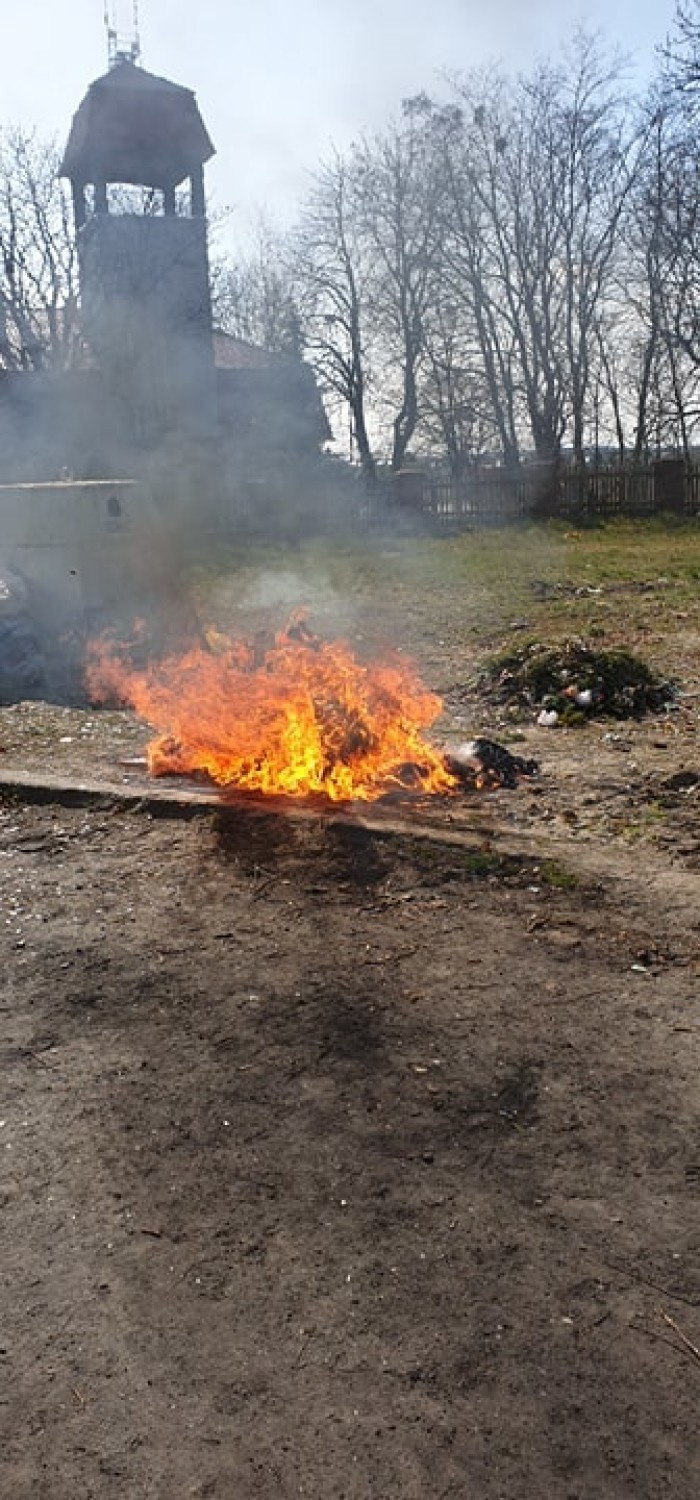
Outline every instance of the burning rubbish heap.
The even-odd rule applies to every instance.
[[[481,692],[491,700],[514,710],[539,710],[538,722],[543,725],[574,724],[595,716],[619,719],[640,718],[646,714],[663,712],[675,699],[675,685],[656,677],[642,660],[623,650],[597,651],[580,640],[567,640],[555,649],[534,641],[514,651],[506,651],[488,664],[480,679]]]
[[[430,744],[423,736],[441,712],[441,699],[424,687],[411,663],[397,653],[370,664],[357,660],[345,643],[320,640],[299,615],[274,638],[235,641],[210,631],[205,643],[193,645],[186,652],[138,667],[124,648],[104,638],[91,646],[86,673],[87,690],[94,702],[128,705],[159,732],[147,748],[150,773],[204,776],[229,792],[299,797],[321,796],[332,802],[358,799],[370,802],[396,793],[447,794],[467,785],[514,786],[519,773],[532,774],[534,764],[521,762],[490,741],[475,741],[448,754]]]

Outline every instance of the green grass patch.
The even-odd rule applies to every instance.
[[[578,890],[581,884],[579,877],[556,860],[543,861],[526,855],[504,854],[490,848],[466,850],[456,855],[454,850],[439,843],[417,843],[406,850],[414,866],[428,885],[452,883],[490,883],[521,887],[536,886],[564,892]]]
[[[247,609],[269,609],[281,626],[294,605],[307,603],[322,632],[357,636],[369,650],[370,638],[394,643],[427,660],[430,680],[439,682],[442,661],[447,683],[492,650],[533,637],[554,644],[577,635],[609,647],[635,647],[650,638],[661,647],[696,616],[700,575],[700,526],[695,522],[619,520],[581,531],[557,521],[450,536],[417,538],[361,535],[351,540],[309,539],[294,547],[269,545],[231,546],[195,568],[193,581],[199,614],[205,623],[239,632]]]
[[[539,866],[539,882],[544,886],[552,890],[571,891],[576,890],[580,884],[580,879],[574,872],[555,861],[546,861]]]

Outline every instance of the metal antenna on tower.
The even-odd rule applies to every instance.
[[[104,13],[104,22],[107,35],[109,68],[122,63],[138,64],[141,56],[138,9],[138,0],[133,0],[131,22],[130,26],[126,21],[124,13],[128,8],[125,0],[105,0]]]

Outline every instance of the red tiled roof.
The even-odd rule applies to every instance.
[[[217,368],[233,370],[270,368],[279,357],[260,347],[219,330],[213,330],[214,361]]]

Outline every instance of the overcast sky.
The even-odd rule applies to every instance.
[[[309,174],[334,144],[342,149],[356,136],[381,126],[398,110],[402,98],[423,89],[439,93],[441,70],[463,70],[498,59],[515,72],[541,55],[556,53],[582,20],[631,55],[636,78],[642,80],[653,68],[655,46],[666,38],[675,10],[675,0],[445,0],[217,0],[139,0],[143,66],[193,88],[218,153],[208,170],[208,188],[219,206],[229,205],[245,230],[261,207],[281,224],[291,219]],[[0,122],[33,126],[64,141],[72,115],[91,81],[106,69],[107,55],[103,0],[0,0],[2,51]],[[133,0],[116,0],[119,15],[130,25]]]

